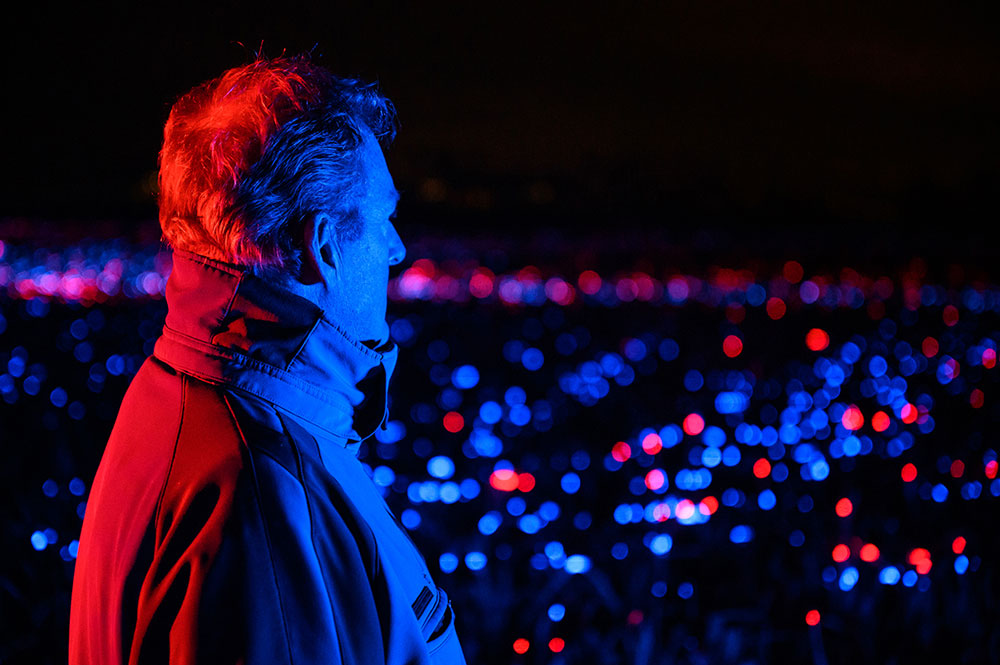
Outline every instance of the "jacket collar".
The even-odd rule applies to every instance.
[[[249,273],[244,268],[181,250],[173,251],[173,268],[166,287],[167,315],[162,335],[155,344],[154,355],[178,370],[213,383],[227,385],[257,395],[280,408],[319,427],[344,446],[357,452],[360,442],[375,433],[387,416],[387,389],[399,350],[389,338],[373,349],[351,337],[312,302]]]

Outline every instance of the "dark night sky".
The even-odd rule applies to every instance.
[[[629,211],[651,218],[766,218],[777,225],[801,224],[803,215],[902,230],[950,215],[969,221],[996,213],[992,190],[998,174],[997,90],[1000,83],[1000,45],[993,18],[971,7],[907,5],[896,8],[843,7],[843,3],[746,3],[701,1],[625,3],[629,8],[572,4],[514,10],[509,3],[410,3],[404,10],[387,4],[272,3],[264,9],[248,10],[246,3],[212,3],[212,9],[185,10],[169,7],[98,10],[82,2],[57,13],[43,7],[5,27],[3,146],[7,173],[0,187],[0,218],[18,215],[56,219],[153,218],[156,212],[148,187],[166,114],[176,95],[227,67],[243,63],[263,40],[265,53],[314,49],[320,61],[339,74],[378,78],[399,109],[403,129],[389,154],[390,167],[417,207],[444,196],[438,207],[500,211],[535,206],[552,212]]]

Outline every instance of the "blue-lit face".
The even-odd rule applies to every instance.
[[[380,147],[374,137],[369,132],[361,148],[361,186],[356,189],[356,195],[346,208],[354,210],[360,216],[361,234],[358,239],[336,242],[334,224],[327,224],[324,231],[327,239],[331,239],[332,266],[324,259],[322,268],[327,274],[328,291],[318,304],[326,310],[331,319],[357,339],[373,344],[386,341],[389,335],[386,320],[387,291],[389,266],[399,264],[405,256],[405,248],[392,222],[399,197]]]

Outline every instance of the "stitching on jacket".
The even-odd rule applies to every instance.
[[[176,435],[166,475],[158,496],[154,512],[154,525],[158,525],[162,508],[162,504],[172,471],[175,460],[183,426],[188,379],[181,374],[181,388],[180,405]],[[154,532],[154,547],[158,545],[156,532]],[[154,529],[158,532],[158,527]]]
[[[333,402],[325,398],[326,392],[314,385],[296,377],[281,368],[265,363],[236,352],[222,350],[219,346],[208,343],[164,325],[162,337],[172,342],[192,347],[201,352],[219,359],[240,361],[247,369],[257,371],[287,383],[331,406],[337,406]],[[170,339],[175,336],[181,339]],[[167,358],[163,360],[170,362]]]
[[[246,438],[227,396],[223,392],[222,397],[230,413],[234,425],[239,433],[242,442],[246,451],[256,500],[269,558],[271,562],[272,574],[276,593],[278,597],[282,626],[286,640],[286,652],[288,656],[288,662],[292,663],[292,654],[291,643],[282,596],[278,579],[271,540],[266,519],[263,513],[263,503],[258,481],[256,467]]]
[[[239,273],[236,282],[235,286],[228,302],[222,313],[220,320],[220,323],[226,320],[230,313],[238,294],[240,285],[242,284],[245,273]]]
[[[173,249],[171,254],[183,256],[194,262],[200,263],[208,267],[227,274],[235,276],[245,273],[245,269],[240,269],[240,267],[230,264],[186,250],[177,249]]]
[[[311,496],[305,479],[301,455],[297,444],[295,446],[295,440],[279,413],[279,420],[292,445],[293,454],[296,462],[297,479],[301,486],[305,498],[310,528],[310,544],[324,582],[327,580],[327,573],[321,557],[315,548],[316,536],[316,525]],[[338,633],[337,642],[340,663],[345,663],[343,648],[343,641]],[[334,601],[325,583],[324,587],[331,610],[335,607]]]
[[[183,373],[187,374],[214,385],[223,385],[229,388],[253,395],[263,400],[281,410],[288,412],[288,408],[277,403],[267,394],[247,386],[213,376],[191,368],[188,364],[173,358],[156,355],[157,358],[169,366]],[[325,427],[303,413],[296,413],[297,417],[303,418],[328,434],[333,438],[342,442],[342,446],[347,447],[351,444],[359,444],[363,438],[353,439],[338,433]],[[326,400],[315,396],[308,390],[303,390],[307,397],[315,398],[327,406],[337,406]],[[185,346],[183,342],[170,339],[165,335],[160,338],[169,343],[179,344]],[[261,363],[245,358],[246,365],[256,365]],[[170,330],[170,332],[179,335],[186,335]],[[254,371],[256,367],[249,367],[249,371]],[[285,377],[274,376],[281,381]],[[261,366],[265,368],[270,368],[269,364]],[[219,356],[225,359],[233,359],[223,356]],[[168,332],[165,326],[164,333]],[[292,384],[291,380],[286,382]],[[292,387],[297,387],[293,383]],[[284,370],[275,370],[280,372]]]
[[[320,321],[324,322],[333,329],[349,343],[354,348],[373,360],[378,360],[380,363],[385,354],[369,347],[352,338],[339,326],[335,323],[324,317],[326,316],[321,316]]]
[[[299,347],[292,356],[286,366],[286,371],[289,370],[298,358],[305,348],[309,340],[312,336],[322,320],[322,318],[317,318],[317,319],[310,328],[308,333],[303,338]]]
[[[162,508],[162,504],[172,471],[175,460],[183,424],[184,408],[186,399],[187,383],[188,379],[181,374],[180,404],[178,417],[177,430],[170,460],[164,480],[159,492],[153,514],[154,533],[153,538],[153,563],[156,563],[156,551],[159,545],[159,525]],[[143,590],[147,588],[147,581],[151,579],[150,574],[155,578],[156,574],[151,564],[146,576],[140,586],[136,611],[138,616],[144,594]],[[137,643],[141,648],[141,642],[136,642],[134,633],[131,638],[130,652],[137,648]],[[132,655],[122,654],[130,660]],[[138,625],[133,630],[138,629]]]

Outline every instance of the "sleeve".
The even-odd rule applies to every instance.
[[[271,451],[243,448],[238,462],[213,463],[190,451],[187,461],[179,448],[156,520],[156,541],[153,563],[140,591],[136,625],[129,652],[129,664],[168,663],[241,663],[247,665],[371,664],[384,662],[383,627],[376,597],[384,593],[375,545],[351,516],[308,492],[299,464],[286,439]]]

